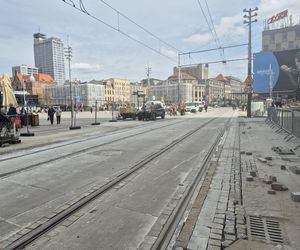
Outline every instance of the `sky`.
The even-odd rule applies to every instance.
[[[53,0],[10,0],[1,2],[0,29],[0,74],[12,74],[11,67],[23,64],[34,67],[33,40],[33,34],[39,32],[44,33],[48,37],[58,37],[62,39],[66,47],[69,43],[73,50],[73,54],[71,66],[73,78],[84,81],[107,79],[113,77],[137,81],[146,78],[146,67],[151,68],[150,77],[165,80],[172,74],[174,66],[178,65],[178,53],[192,52],[221,47],[244,44],[248,42],[248,26],[243,23],[243,9],[258,7],[257,16],[258,21],[252,24],[252,52],[259,52],[261,48],[261,34],[263,30],[263,21],[286,9],[293,17],[294,23],[298,23],[300,19],[300,7],[299,0],[282,1],[278,0],[212,0],[208,1],[202,0],[129,0],[125,1],[117,0]],[[219,50],[209,52],[195,53],[180,56],[180,65],[186,65],[236,59],[247,58],[247,45],[230,49],[224,49],[224,54]],[[247,75],[247,60],[233,62],[209,64],[209,77],[216,77],[219,73],[234,76],[244,80]],[[208,20],[211,15],[219,43],[215,42],[199,5],[201,5]],[[80,2],[90,15],[81,12],[66,3],[73,4],[80,9]],[[128,20],[122,14],[135,22],[139,27]],[[107,4],[111,5],[115,10],[109,8]],[[107,23],[110,27],[102,23]]]

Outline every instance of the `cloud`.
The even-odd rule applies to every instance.
[[[215,25],[215,29],[218,37],[222,45],[222,39],[225,38],[229,40],[234,40],[235,38],[245,34],[245,27],[243,27],[242,13],[240,13],[234,16],[229,16],[221,18],[219,24]],[[214,41],[214,40],[210,31],[207,31],[200,34],[198,33],[192,35],[184,39],[184,43],[185,42],[202,46],[210,43]]]
[[[203,34],[194,34],[189,37],[184,39],[185,40],[183,41],[188,43],[200,45],[200,46],[208,44],[212,39],[211,34],[207,33]]]
[[[175,60],[177,60],[178,54],[176,51],[164,48],[161,48],[160,51],[161,53]]]
[[[74,70],[80,71],[82,73],[96,73],[102,70],[103,69],[103,65],[99,64],[82,63],[75,63],[71,65],[71,68]]]
[[[289,14],[295,14],[295,15],[299,14],[300,10],[300,7],[299,0],[280,1],[278,0],[261,0],[258,6],[259,10],[258,11],[258,15],[262,17],[263,19],[272,17],[274,15],[278,13],[287,9],[289,10]]]

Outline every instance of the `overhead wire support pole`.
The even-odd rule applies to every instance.
[[[65,50],[65,54],[66,58],[68,61],[69,77],[70,95],[71,114],[71,126],[68,128],[71,130],[75,129],[79,129],[82,127],[78,126],[74,126],[74,112],[73,95],[73,90],[71,74],[71,61],[72,53],[72,49],[68,44],[68,46]]]
[[[252,37],[251,24],[258,21],[257,20],[257,19],[252,20],[253,17],[257,16],[257,14],[255,11],[259,10],[258,9],[257,7],[254,9],[244,9],[243,12],[248,13],[244,15],[244,18],[247,20],[244,20],[244,24],[248,24],[249,28],[248,35],[248,71],[247,82],[248,88],[247,107],[247,117],[250,118],[251,116],[251,112],[252,92],[252,82],[253,84],[252,75],[252,43],[251,39]],[[254,11],[256,13],[252,14]]]

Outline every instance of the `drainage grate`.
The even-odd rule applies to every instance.
[[[261,240],[265,241],[269,243],[284,243],[284,241],[281,227],[279,222],[273,219],[274,218],[255,216],[253,216],[249,215],[247,221],[248,227],[248,231],[249,239],[255,240]]]

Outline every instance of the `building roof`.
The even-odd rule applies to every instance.
[[[33,74],[34,79],[39,82],[43,82],[47,83],[56,84],[56,80],[55,82],[53,78],[51,75],[45,74]],[[17,73],[15,77],[20,81],[20,82],[25,81],[31,81],[31,79],[32,75],[22,75],[21,73]],[[13,80],[14,78],[14,77],[12,78]]]
[[[225,77],[221,74],[217,75],[217,77],[215,78],[218,82],[219,81],[225,82],[229,80],[225,78],[227,77]]]
[[[233,80],[238,82],[242,82],[242,80],[236,77],[232,76],[226,76],[224,77],[228,80]]]
[[[180,75],[180,79],[183,80],[197,80],[197,78],[185,72],[182,72],[181,70]],[[179,73],[177,70],[177,72],[169,77],[168,76],[168,80],[174,81],[178,81],[179,77]]]

